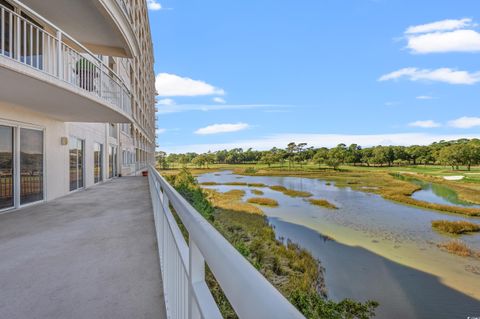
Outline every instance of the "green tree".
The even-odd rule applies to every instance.
[[[313,161],[314,163],[319,165],[319,167],[323,164],[325,164],[328,158],[328,156],[329,150],[326,148],[324,147],[317,150],[313,158]]]

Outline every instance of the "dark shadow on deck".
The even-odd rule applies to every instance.
[[[152,210],[147,178],[138,177],[125,177],[46,203],[0,215],[0,318],[166,318]]]

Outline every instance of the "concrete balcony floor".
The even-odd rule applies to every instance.
[[[49,202],[0,215],[0,318],[166,318],[151,204],[147,177],[123,177]]]

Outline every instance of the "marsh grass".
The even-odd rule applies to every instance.
[[[287,188],[283,186],[279,185],[273,185],[275,186],[270,186],[269,188],[275,191],[283,192],[288,190],[287,189]]]
[[[319,206],[332,209],[338,209],[338,207],[324,199],[310,199],[308,200],[312,205]]]
[[[273,199],[269,198],[261,197],[254,197],[248,199],[247,202],[253,204],[261,205],[263,206],[276,207],[279,205],[277,201]]]
[[[224,195],[227,196],[232,197],[236,199],[240,199],[244,196],[246,192],[243,190],[235,189],[225,192]]]
[[[201,185],[208,186],[219,185],[217,182],[209,181],[210,182],[205,182],[199,184]]]
[[[480,232],[480,225],[473,223],[465,221],[457,221],[439,220],[435,220],[431,222],[433,228],[439,231],[448,233],[453,234],[462,234],[472,232]]]
[[[252,192],[250,193],[253,193],[255,195],[264,195],[264,192],[260,190],[254,189],[250,191]]]
[[[439,247],[449,252],[460,256],[467,257],[480,257],[480,252],[477,252],[473,250],[466,244],[463,241],[459,240],[452,240],[447,242],[438,244],[438,248]]]
[[[414,199],[409,196],[401,195],[403,194],[386,194],[381,196],[385,197],[384,198],[395,201],[424,208],[440,211],[471,216],[480,216],[480,209],[478,208],[467,207],[447,205],[433,203]]]
[[[241,200],[245,193],[243,190],[233,190],[223,193],[210,189],[204,189],[208,199],[215,208],[223,209],[231,211],[248,213],[251,214],[263,215],[263,211],[258,207],[254,205],[247,203],[241,201]]]
[[[262,183],[248,183],[248,185],[246,186],[251,187],[266,187],[268,186]]]
[[[275,186],[270,186],[269,188],[275,191],[277,191],[281,192],[286,195],[292,197],[309,197],[313,196],[313,194],[308,192],[292,190],[280,185],[273,185]]]

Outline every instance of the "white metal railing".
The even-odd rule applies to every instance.
[[[16,61],[68,83],[106,101],[131,116],[131,96],[129,90],[121,78],[98,57],[78,42],[42,17],[26,7],[22,6],[28,15],[21,15],[0,4],[0,55]],[[32,18],[42,22],[42,26],[36,22]]]
[[[219,310],[205,281],[205,263],[209,267],[239,318],[260,319],[304,318],[300,312],[292,305],[207,221],[156,171],[154,167],[149,166],[149,184],[153,207],[161,270],[163,281],[164,295],[168,317],[173,319],[222,318]],[[171,204],[189,233],[189,244],[185,241],[170,209]]]

